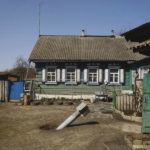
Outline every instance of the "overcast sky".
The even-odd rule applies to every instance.
[[[112,29],[114,29],[116,34],[121,31],[125,31],[133,28],[150,21],[150,0],[41,0],[41,34],[52,35],[81,35],[81,30],[85,29],[87,35],[109,35]],[[12,68],[14,65],[15,61],[18,56],[23,56],[27,60],[35,44],[39,34],[38,23],[38,0],[0,0],[0,64],[0,71]]]

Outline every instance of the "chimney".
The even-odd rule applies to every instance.
[[[114,30],[111,30],[111,35],[114,36]]]
[[[82,30],[82,37],[86,36],[85,35],[85,30]]]

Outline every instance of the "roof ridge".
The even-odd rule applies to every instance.
[[[78,35],[39,35],[39,37],[44,36],[57,36],[57,37],[59,36],[66,37],[64,36],[69,37],[116,37],[112,35],[84,35],[86,36]]]

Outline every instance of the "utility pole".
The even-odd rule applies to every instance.
[[[40,0],[39,1],[39,37],[40,35]]]

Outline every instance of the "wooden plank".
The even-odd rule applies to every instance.
[[[121,110],[121,99],[119,95],[118,98],[119,110]]]
[[[130,102],[129,104],[130,100],[130,96],[127,96],[127,111],[131,110],[130,109]]]
[[[133,103],[132,96],[130,96],[130,111],[133,111]]]
[[[5,82],[5,102],[8,102],[7,89],[7,81],[3,81]]]
[[[3,85],[3,81],[0,83],[2,83],[1,86],[1,90],[2,98],[2,102],[4,99],[4,94]]]
[[[118,109],[118,105],[117,94],[116,97],[116,109]]]
[[[1,80],[0,82],[0,102],[2,99],[1,95],[2,97],[1,92]]]

